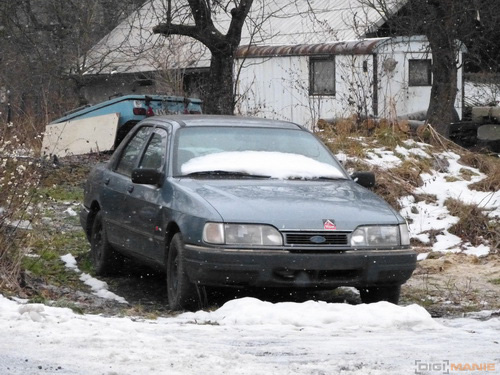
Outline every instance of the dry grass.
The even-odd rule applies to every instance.
[[[456,199],[450,199],[445,200],[445,204],[451,215],[455,216],[459,218],[459,222],[453,225],[449,230],[449,232],[458,236],[465,242],[470,242],[472,245],[477,246],[485,242],[489,243],[492,249],[498,249],[500,246],[500,230],[498,227],[498,221],[487,216],[482,209],[475,205],[466,204]]]
[[[354,129],[354,122],[348,119],[332,124],[323,121],[318,124],[318,126],[321,130],[320,135],[322,139],[330,148],[334,153],[345,152],[352,157],[364,158],[366,146],[360,141],[358,136],[357,138],[352,135],[357,133]]]
[[[359,138],[371,139],[377,142],[379,146],[394,147],[401,144],[404,140],[408,139],[409,129],[407,122],[390,122],[386,120],[377,121],[372,119],[361,120],[354,116],[344,119],[339,119],[332,123],[321,120],[318,123],[318,128],[322,130],[320,135],[325,143],[336,153],[342,151],[350,155],[361,158],[365,157],[366,144]]]
[[[462,164],[476,168],[482,173],[487,174],[487,177],[469,186],[473,190],[489,192],[495,192],[500,190],[500,160],[496,157],[469,152],[465,152],[461,157],[460,161]]]
[[[412,166],[404,165],[404,162],[402,165],[393,169],[389,170],[378,168],[374,168],[374,171],[377,177],[376,184],[374,192],[388,202],[393,207],[398,210],[402,208],[399,202],[399,198],[409,195],[414,195],[413,193],[414,189],[422,184],[422,182],[419,176],[420,173]]]

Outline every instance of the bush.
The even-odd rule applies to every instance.
[[[21,267],[21,262],[27,242],[30,237],[31,224],[36,214],[36,207],[32,204],[36,189],[40,182],[41,176],[41,168],[40,161],[35,156],[32,145],[27,145],[20,136],[25,137],[30,133],[23,126],[15,128],[13,124],[6,124],[0,128],[0,289],[8,289],[13,290],[19,287]],[[31,137],[35,140],[40,137]]]

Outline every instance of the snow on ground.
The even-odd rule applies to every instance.
[[[76,260],[72,254],[67,254],[63,256],[62,255],[61,260],[65,263],[66,267],[80,274],[80,280],[85,284],[91,287],[93,294],[99,297],[107,299],[115,300],[123,304],[127,304],[127,302],[123,297],[119,296],[108,290],[108,284],[105,282],[92,277],[89,274],[81,272],[77,266]]]
[[[491,313],[483,312],[482,319],[490,317],[487,321],[469,319],[433,319],[422,307],[415,305],[403,307],[383,302],[369,305],[353,305],[316,302],[271,304],[251,298],[230,301],[214,312],[186,313],[173,317],[148,320],[88,315],[78,315],[67,309],[15,302],[0,296],[0,373],[8,375],[41,374],[103,375],[152,374],[253,374],[341,374],[364,375],[411,374],[433,364],[443,365],[444,361],[451,363],[482,363],[493,364],[497,370],[500,365],[499,339],[500,335],[500,319],[491,317]]]
[[[460,238],[448,232],[449,227],[458,222],[458,218],[451,216],[444,204],[447,199],[451,198],[459,200],[466,204],[476,205],[489,213],[489,217],[500,217],[500,191],[492,192],[483,192],[469,189],[469,185],[487,177],[477,169],[464,166],[458,163],[460,156],[452,152],[446,152],[435,156],[447,161],[448,165],[443,172],[436,171],[421,174],[423,185],[415,190],[415,194],[430,194],[436,196],[436,202],[428,203],[422,201],[416,202],[412,196],[402,197],[400,201],[403,208],[401,212],[403,217],[411,219],[410,231],[414,237],[425,243],[429,243],[429,238],[425,232],[431,230],[442,230],[443,234],[438,235],[432,247],[434,251],[443,251],[460,252],[464,247],[466,253],[481,255],[487,255],[486,246],[475,247],[469,244],[463,244]],[[460,178],[460,172],[467,169],[472,176],[468,181]]]
[[[384,165],[385,168],[391,168],[396,167],[402,163],[402,161],[399,157],[395,155],[393,151],[387,150],[383,148],[376,148],[366,152],[367,157],[364,161],[369,164],[379,166]]]
[[[368,158],[364,161],[384,169],[392,168],[401,164],[405,160],[415,158],[435,159],[440,166],[440,171],[434,170],[430,173],[422,173],[420,176],[424,185],[416,189],[413,193],[423,195],[427,194],[436,196],[436,202],[416,201],[413,195],[402,197],[398,200],[402,206],[401,215],[409,221],[410,236],[426,244],[430,243],[429,230],[438,230],[443,233],[436,236],[436,240],[432,247],[432,251],[453,252],[463,252],[470,255],[483,256],[487,255],[491,250],[488,245],[473,246],[469,243],[465,243],[458,237],[450,233],[448,229],[460,220],[450,214],[444,203],[450,197],[461,201],[466,204],[474,204],[481,208],[492,218],[500,218],[500,191],[492,192],[483,192],[470,189],[468,186],[487,177],[477,169],[459,164],[460,156],[453,152],[432,153],[427,144],[409,140],[405,142],[405,147],[397,146],[394,151],[381,148],[370,148],[367,153]],[[465,171],[470,176],[469,180],[462,179],[461,174]],[[425,259],[425,255],[420,255],[419,260]]]

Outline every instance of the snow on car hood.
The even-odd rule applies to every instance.
[[[203,200],[215,209],[224,222],[269,223],[281,230],[324,230],[324,220],[332,220],[336,225],[336,229],[350,231],[363,224],[396,224],[403,220],[386,202],[371,192],[363,188],[351,180],[321,181],[313,180],[244,179],[194,178],[181,178],[175,182],[176,187],[196,200]]]
[[[185,163],[181,167],[181,171],[183,175],[199,172],[216,171],[236,172],[247,173],[251,175],[261,175],[279,179],[296,178],[315,178],[319,177],[338,178],[344,178],[346,177],[341,170],[332,165],[320,162],[308,157],[301,155],[289,153],[258,151],[244,151],[240,152],[223,152],[206,155],[194,158]]]

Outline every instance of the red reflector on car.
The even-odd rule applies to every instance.
[[[134,108],[133,111],[134,115],[147,115],[147,112],[145,108]]]
[[[149,106],[148,106],[146,114],[147,117],[150,117],[155,115],[152,108]]]

